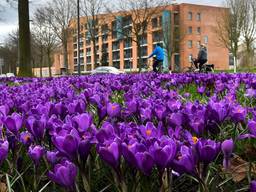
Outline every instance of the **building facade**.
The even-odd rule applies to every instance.
[[[109,14],[99,15],[96,28],[93,37],[88,28],[88,23],[92,22],[84,17],[80,18],[80,38],[79,42],[80,46],[79,56],[77,49],[77,24],[75,19],[71,21],[69,27],[71,32],[68,39],[68,71],[71,73],[77,73],[78,67],[78,59],[80,59],[81,71],[85,73],[100,65],[109,66],[113,66],[124,71],[137,71],[140,61],[143,68],[147,68],[148,64],[153,61],[147,59],[147,56],[153,51],[155,44],[160,43],[166,48],[166,53],[164,65],[167,69],[170,68],[174,71],[180,71],[190,65],[190,57],[197,57],[199,49],[199,45],[203,43],[207,46],[208,54],[208,63],[214,63],[216,69],[222,70],[229,69],[229,51],[218,42],[217,34],[213,30],[216,25],[216,17],[220,11],[225,8],[218,7],[188,4],[185,3],[168,6],[153,15],[147,26],[147,31],[140,36],[140,47],[138,47],[132,33],[133,28],[132,15],[128,16],[121,12],[114,14]],[[60,51],[54,57],[54,65],[56,73],[61,72],[63,58]],[[141,60],[138,59],[138,49],[140,49]],[[93,46],[92,38],[94,37],[95,46]]]

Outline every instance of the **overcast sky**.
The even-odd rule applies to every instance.
[[[17,13],[17,7],[14,3],[11,7],[10,5],[6,3],[6,0],[0,0],[0,5],[5,7],[4,10],[1,10],[0,17],[0,43],[3,43],[8,34],[16,29],[17,29],[18,22]],[[177,0],[178,3],[186,2],[187,3],[203,4],[210,5],[219,6],[222,4],[222,0]],[[47,0],[31,0],[30,7],[31,14],[32,14],[34,10],[38,7],[42,6],[47,3]]]

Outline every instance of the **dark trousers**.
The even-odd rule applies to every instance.
[[[202,69],[202,66],[208,61],[204,59],[202,60],[197,60],[196,58],[195,63],[195,64],[198,69],[198,63],[199,65],[199,71],[203,70]]]
[[[155,59],[153,65],[153,71],[156,72],[160,72],[162,70],[163,60],[159,60]]]

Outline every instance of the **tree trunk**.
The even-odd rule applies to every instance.
[[[40,76],[42,79],[43,75],[42,70],[43,56],[43,49],[41,45],[40,54],[40,65],[39,63],[40,67]]]
[[[30,40],[30,36],[29,17],[29,1],[27,0],[18,0],[18,6],[19,26],[19,71],[18,76],[23,76],[23,77],[27,76],[28,77],[32,77],[31,58]]]
[[[52,66],[51,59],[51,54],[50,50],[47,50],[47,54],[48,64],[49,73],[49,77],[52,77],[51,64]]]
[[[142,62],[141,53],[141,49],[139,41],[136,42],[137,46],[137,57],[139,58],[138,61],[139,72],[143,71],[142,70]]]
[[[63,51],[64,63],[65,73],[68,73],[68,55],[67,40],[67,30],[65,29],[63,29],[63,37],[62,41],[63,47]]]
[[[94,62],[92,64],[92,70],[96,68],[97,66],[97,54],[96,45],[96,41],[93,37],[92,41],[93,43],[93,50]]]

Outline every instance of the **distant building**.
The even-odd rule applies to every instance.
[[[165,31],[167,25],[171,30],[169,43],[173,45],[172,50],[171,67],[173,71],[179,71],[190,65],[189,60],[192,57],[196,57],[199,49],[199,45],[203,43],[206,44],[208,52],[208,63],[215,63],[215,68],[220,70],[229,69],[229,54],[228,50],[217,43],[218,39],[213,29],[216,25],[216,15],[224,8],[211,6],[188,4],[185,3],[181,4],[167,6],[163,11],[153,16],[151,21],[148,26],[147,33],[143,34],[141,40],[142,66],[146,66],[148,62],[147,57],[153,50],[156,43],[166,43],[164,39],[166,34]],[[97,44],[95,50],[97,51],[95,59],[93,52],[94,49],[87,28],[87,22],[85,17],[81,17],[80,60],[82,72],[90,71],[100,65],[106,65],[113,66],[121,70],[128,71],[132,70],[137,72],[138,68],[138,63],[137,48],[135,42],[125,36],[117,35],[124,30],[132,30],[131,17],[124,17],[122,12],[118,12],[115,17],[109,14],[99,15],[99,26],[96,33]],[[77,28],[76,19],[70,21],[70,35],[68,39],[68,69],[70,73],[76,73],[78,56],[77,51]],[[63,57],[60,50],[54,55],[54,65],[56,74],[60,73],[63,66]],[[103,19],[108,21],[101,25],[100,24]],[[121,25],[116,22],[121,20]]]

